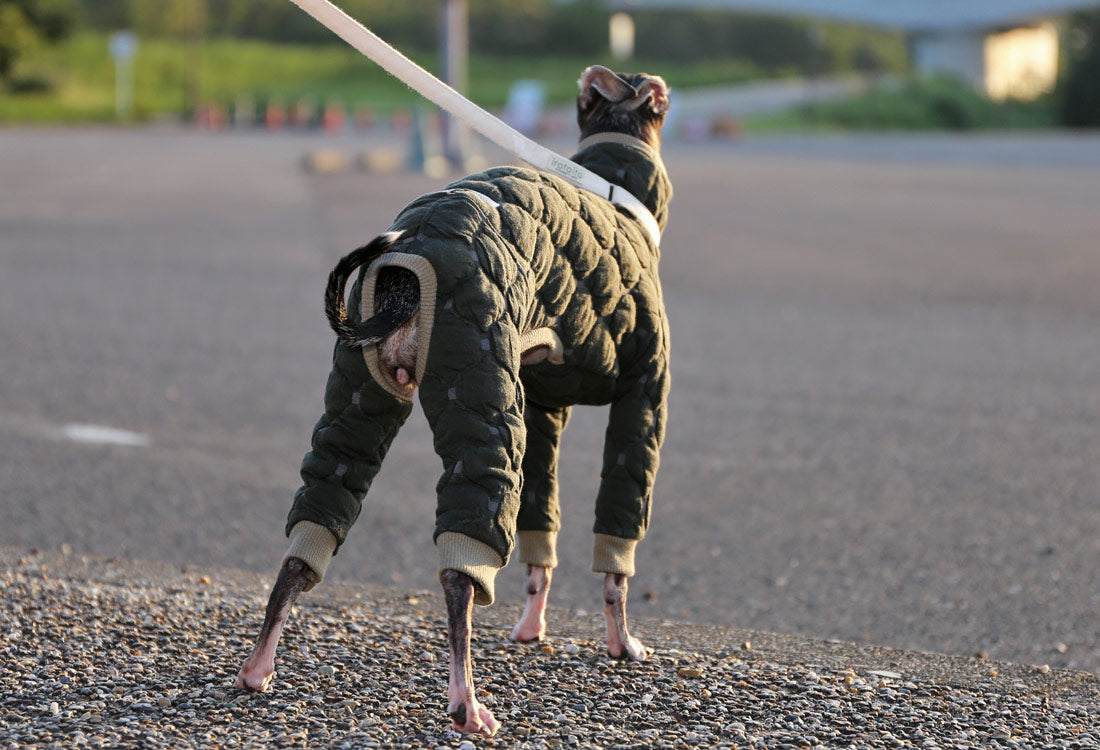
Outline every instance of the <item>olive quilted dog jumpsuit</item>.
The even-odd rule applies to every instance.
[[[364,319],[373,314],[375,278],[382,266],[403,266],[420,279],[419,344],[415,377],[444,471],[439,481],[435,537],[440,568],[467,572],[477,584],[477,603],[491,603],[496,571],[506,563],[519,537],[520,557],[526,563],[554,566],[554,538],[559,528],[556,469],[558,444],[572,404],[610,404],[601,481],[596,501],[594,571],[632,575],[635,543],[644,536],[666,418],[669,336],[657,271],[659,252],[636,219],[607,201],[548,173],[506,166],[476,174],[409,203],[390,229],[401,234],[389,251],[365,269],[351,295],[361,308],[348,314]],[[325,393],[325,409],[301,468],[304,484],[297,492],[286,526],[292,544],[286,555],[301,558],[321,576],[359,514],[363,500],[393,438],[411,411],[411,390],[394,382],[379,366],[376,346],[357,350],[339,342]],[[664,227],[672,188],[658,154],[636,138],[601,135],[583,141],[573,160],[637,196]],[[546,361],[520,367],[520,353],[538,345],[549,348]]]

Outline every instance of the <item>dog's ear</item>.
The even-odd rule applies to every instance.
[[[632,99],[619,105],[623,110],[634,111],[645,104],[652,113],[660,115],[665,114],[669,108],[669,87],[661,77],[646,74],[646,79],[641,83],[636,85],[637,95]]]
[[[597,94],[613,104],[632,99],[638,95],[638,90],[608,68],[598,65],[593,65],[586,69],[578,82],[580,90],[580,105],[587,108]]]

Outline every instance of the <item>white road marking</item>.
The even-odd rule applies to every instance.
[[[68,424],[61,429],[65,437],[76,442],[119,445],[137,447],[146,447],[150,445],[151,441],[148,435],[101,425],[87,424]]]

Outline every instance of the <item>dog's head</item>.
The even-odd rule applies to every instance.
[[[660,131],[669,108],[669,88],[661,77],[647,74],[620,74],[598,64],[586,69],[579,81],[580,92],[577,102],[577,115],[582,139],[598,133],[611,132],[622,133],[639,138],[655,148],[660,147]]]

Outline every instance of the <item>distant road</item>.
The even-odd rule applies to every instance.
[[[1100,137],[1075,135],[749,138],[739,142],[667,145],[666,158],[676,191],[661,267],[674,336],[672,412],[650,535],[639,549],[639,573],[631,586],[635,614],[953,653],[1100,670],[1100,300]],[[322,145],[358,152],[375,144],[347,138],[249,133],[205,134],[155,128],[134,130],[0,130],[0,484],[3,489],[0,543],[272,572],[283,551],[282,525],[320,402],[333,342],[320,310],[323,279],[338,256],[384,229],[401,204],[440,183],[416,175],[304,174],[300,159]],[[330,570],[335,579],[435,588],[432,536],[437,462],[422,418],[415,414],[393,447],[357,527]],[[591,516],[605,416],[602,410],[581,409],[566,433],[562,472],[565,519],[553,602],[597,612],[599,578],[589,573]],[[520,597],[522,573],[515,564],[502,574],[501,595]]]
[[[873,80],[867,76],[851,75],[847,76],[828,76],[815,79],[797,79],[754,82],[734,85],[699,87],[684,90],[674,89],[674,113],[682,116],[724,114],[740,117],[773,113],[801,105],[858,95],[865,92]]]
[[[728,85],[697,87],[682,89],[673,86],[668,128],[679,129],[688,121],[695,120],[708,124],[716,117],[732,118],[736,121],[748,117],[781,112],[797,106],[855,96],[866,92],[874,79],[865,75],[824,76],[816,79],[797,79],[765,81]],[[571,104],[555,108],[555,118],[560,121],[571,122],[576,118]]]
[[[932,163],[944,165],[970,165],[1005,168],[1034,167],[1069,167],[1085,169],[1100,169],[1100,137],[1090,132],[1055,134],[1039,131],[1020,131],[1007,133],[945,133],[935,132],[919,134],[885,133],[849,133],[778,135],[755,135],[737,142],[736,151],[741,154],[771,155],[797,158],[838,159],[891,164]]]

